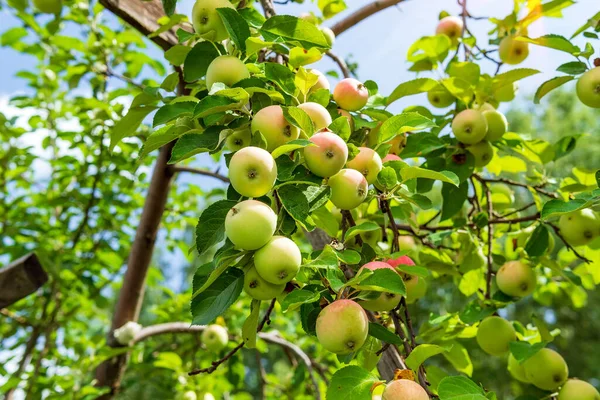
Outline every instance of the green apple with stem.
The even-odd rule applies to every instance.
[[[559,392],[558,396],[558,400],[600,400],[600,394],[596,388],[588,382],[576,379],[569,379],[562,387]]]
[[[368,89],[358,80],[351,78],[345,78],[338,83],[334,89],[333,97],[338,106],[347,111],[357,111],[361,109],[366,105],[369,96]]]
[[[465,144],[475,144],[483,140],[487,133],[488,128],[486,119],[482,112],[472,109],[468,109],[462,111],[453,118],[452,125],[452,130],[457,140]]]
[[[576,92],[579,99],[583,104],[593,108],[600,108],[600,67],[596,67],[587,71],[578,79],[576,87]]]
[[[573,246],[579,246],[586,245],[600,235],[600,218],[590,209],[581,209],[561,216],[558,225],[560,233],[567,243]]]
[[[359,147],[359,154],[353,159],[347,162],[347,168],[356,170],[363,174],[369,184],[375,183],[377,180],[377,176],[383,167],[381,158],[376,151],[367,147]]]
[[[507,36],[501,40],[499,47],[499,57],[502,62],[510,65],[514,65],[519,64],[527,58],[529,54],[529,46],[527,42],[521,41],[511,36]]]
[[[244,279],[244,291],[251,297],[256,300],[270,300],[280,295],[284,291],[286,284],[273,284],[268,282],[259,275],[254,266],[253,266],[245,272]]]
[[[275,284],[284,284],[292,280],[296,275],[300,268],[302,261],[302,257],[299,247],[290,239],[283,236],[273,236],[270,241],[254,253],[254,261],[255,267],[260,276],[268,282]]]
[[[271,154],[265,150],[257,147],[250,146],[242,149],[234,153],[229,164],[229,174],[230,182],[234,189],[243,196],[250,197],[260,197],[268,193],[273,187],[277,177],[277,166]]]
[[[341,137],[329,130],[325,129],[315,134],[309,139],[314,145],[308,146],[304,148],[303,152],[306,164],[309,170],[319,177],[330,177],[338,173],[346,163],[348,156],[348,149],[347,145]]]
[[[213,324],[207,326],[202,333],[201,340],[207,350],[217,353],[224,349],[227,345],[229,340],[228,334],[226,328],[220,325]]]
[[[298,128],[286,120],[283,113],[283,109],[278,105],[271,105],[259,110],[254,116],[251,123],[251,132],[260,132],[266,140],[267,144],[267,150],[271,152],[278,147],[292,140],[298,139],[300,132]]]
[[[464,24],[462,19],[456,16],[446,16],[439,21],[436,30],[436,34],[440,34],[445,35],[449,37],[454,48],[458,43],[460,37],[462,36],[464,28]]]
[[[485,318],[479,325],[476,338],[478,344],[486,353],[497,356],[505,355],[509,350],[509,343],[517,340],[516,332],[513,326],[509,321],[497,316],[491,316]]]
[[[487,140],[483,140],[479,142],[466,147],[467,151],[471,153],[474,157],[474,163],[475,167],[481,168],[487,165],[492,161],[494,154],[494,149],[492,145]]]
[[[229,0],[197,0],[194,5],[192,11],[192,22],[195,32],[201,35],[206,39],[217,42],[223,41],[229,37],[228,31],[226,29],[222,19],[217,10],[219,8],[230,8],[235,10],[235,8]]]
[[[547,348],[543,348],[522,363],[524,368],[526,378],[535,386],[541,389],[549,391],[553,391],[562,385],[567,381],[569,374],[568,367],[562,356],[554,350]]]
[[[335,301],[324,308],[319,314],[316,321],[316,333],[318,341],[326,350],[339,355],[343,355],[355,352],[360,349],[367,339],[369,322],[367,315],[361,306],[352,300],[344,299],[340,299]]]
[[[245,200],[232,207],[225,217],[225,229],[226,235],[236,248],[247,250],[256,250],[267,244],[275,232],[277,224],[277,216],[271,207],[260,201],[254,200]]]
[[[358,206],[366,199],[368,192],[368,184],[366,178],[359,172],[353,169],[343,169],[339,172],[328,179],[328,184],[331,190],[330,201],[337,207],[342,210],[351,210]]]
[[[485,116],[488,127],[488,131],[484,139],[491,142],[496,141],[501,139],[504,134],[508,131],[508,122],[505,116],[500,112],[496,110],[490,110],[486,111],[483,111],[483,115]]]
[[[297,106],[301,109],[309,116],[313,123],[316,131],[318,131],[328,127],[332,123],[332,119],[329,113],[326,108],[321,105],[317,103],[311,102],[306,102]]]
[[[444,108],[448,107],[455,102],[455,98],[444,86],[440,84],[431,90],[427,93],[427,97],[431,105],[437,108]]]
[[[537,277],[534,269],[522,261],[509,261],[502,266],[496,273],[496,282],[500,291],[510,296],[517,297],[526,297],[534,292],[537,282]]]
[[[225,141],[225,145],[230,151],[235,152],[250,145],[252,138],[251,133],[249,129],[240,129],[236,130],[228,136]]]
[[[213,84],[218,82],[223,83],[229,87],[230,87],[242,80],[250,77],[250,74],[244,63],[236,57],[229,55],[223,55],[214,59],[208,66],[206,76],[206,84],[209,91]]]

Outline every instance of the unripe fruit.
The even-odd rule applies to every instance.
[[[383,400],[429,400],[429,397],[426,391],[419,384],[412,380],[404,379],[399,379],[387,384],[382,397]]]
[[[227,8],[236,9],[228,0],[197,0],[192,9],[192,22],[196,33],[202,35],[206,38],[213,41],[221,41],[228,38],[229,35],[217,10],[219,8]]]
[[[588,244],[600,234],[600,220],[591,209],[583,209],[567,214],[563,215],[560,217],[558,226],[561,234],[567,243],[568,243],[572,246],[579,246]]]
[[[474,162],[475,167],[483,167],[490,163],[493,158],[494,154],[493,147],[488,141],[484,140],[477,143],[471,145],[466,148],[474,157],[475,161]]]
[[[398,135],[390,142],[391,146],[389,153],[392,154],[396,155],[400,155],[406,146],[407,139],[407,135],[405,134],[402,134]]]
[[[223,83],[229,87],[244,79],[249,78],[250,74],[244,63],[236,57],[229,55],[223,55],[214,59],[208,66],[206,76],[206,84],[209,91],[213,84],[218,82]]]
[[[449,106],[454,103],[455,99],[453,95],[442,85],[438,85],[427,93],[427,97],[432,106],[439,108],[445,108]]]
[[[326,41],[331,48],[334,44],[335,42],[335,34],[330,28],[326,27],[320,27],[321,33],[322,31],[324,38],[325,36]]]
[[[580,380],[574,379],[570,379],[564,384],[559,392],[558,396],[558,400],[600,400],[600,394],[596,388],[587,382]]]
[[[315,84],[311,89],[311,92],[318,91],[316,90],[323,89],[330,90],[330,84],[327,78],[323,73],[318,70],[314,69],[310,69],[309,72],[318,76],[317,82]]]
[[[383,292],[377,299],[371,300],[363,300],[358,303],[364,308],[371,311],[389,311],[395,308],[399,303],[401,299],[401,296],[393,293],[387,293]],[[360,274],[362,270],[367,269],[374,271],[378,269],[386,268],[396,272],[394,268],[389,264],[384,262],[374,261],[366,264],[359,269],[358,274]]]
[[[181,397],[181,400],[197,400],[197,396],[195,392],[193,391],[185,391]]]
[[[578,79],[576,87],[577,96],[584,105],[595,108],[600,108],[600,67],[596,67],[587,71]]]
[[[319,20],[317,16],[312,13],[306,12],[304,12],[299,15],[299,18],[311,23],[315,25],[319,24]]]
[[[393,161],[401,161],[401,158],[394,154],[391,154],[391,153],[387,155],[382,159],[382,163],[385,164],[386,162]]]
[[[224,349],[227,345],[228,341],[228,334],[226,328],[220,325],[213,324],[206,327],[202,333],[201,338],[202,342],[205,346],[207,350],[214,352],[219,352]]]
[[[488,128],[486,119],[481,111],[467,109],[456,115],[452,122],[452,130],[456,138],[461,142],[467,144],[474,144],[479,142],[485,138]]]
[[[347,167],[358,171],[364,175],[369,184],[377,182],[377,175],[383,169],[381,157],[372,149],[365,147],[359,147],[359,154],[353,159],[347,163]]]
[[[491,316],[484,319],[479,325],[476,338],[478,344],[485,352],[492,355],[499,356],[506,354],[509,350],[509,343],[517,340],[516,332],[511,323],[500,317],[496,316]]]
[[[523,383],[529,383],[529,381],[525,375],[525,371],[523,365],[519,363],[515,357],[511,354],[509,354],[508,361],[508,370],[512,377]]]
[[[271,207],[262,202],[254,200],[247,200],[239,203],[230,209],[226,217],[225,222],[225,231],[227,236],[236,247],[245,250],[256,250],[267,244],[275,232],[277,223],[277,216]]]
[[[257,300],[270,300],[280,295],[284,291],[286,284],[272,284],[263,279],[257,272],[255,267],[251,267],[245,274],[244,279],[244,291],[254,299]]]
[[[308,114],[314,125],[316,131],[326,128],[332,123],[332,119],[329,113],[326,108],[321,105],[317,103],[311,102],[306,102],[297,106]]]
[[[316,323],[316,332],[317,338],[321,345],[327,350],[336,354],[342,355],[351,353],[360,349],[364,343],[368,335],[368,319],[364,310],[355,302],[351,300],[343,299],[332,302],[319,313]]]
[[[33,0],[33,4],[35,8],[39,11],[43,13],[52,14],[59,14],[62,10],[62,0]]]
[[[506,36],[500,43],[499,48],[499,56],[501,61],[507,64],[514,65],[518,64],[524,61],[527,57],[529,53],[529,47],[528,43],[521,41],[515,40],[515,38],[510,36]]]
[[[231,151],[235,152],[250,145],[252,139],[250,130],[246,129],[242,129],[234,132],[226,138],[225,146]]]
[[[299,129],[287,121],[284,116],[281,106],[277,105],[272,105],[259,110],[254,116],[251,123],[251,131],[255,132],[259,131],[265,138],[267,142],[267,150],[271,152],[278,147],[290,141],[298,138],[300,133]]]
[[[437,26],[436,30],[436,34],[442,34],[448,36],[451,40],[452,44],[455,45],[458,43],[458,39],[462,36],[464,25],[462,19],[458,17],[454,16],[446,16],[440,20]]]
[[[547,348],[543,348],[536,353],[522,364],[524,368],[526,377],[532,384],[541,389],[550,391],[554,391],[568,379],[568,367],[562,356],[554,350]]]
[[[476,102],[474,105],[474,109],[479,111],[483,113],[483,112],[488,111],[495,111],[496,109],[493,105],[487,102],[484,103],[480,105],[479,106]]]
[[[331,193],[330,200],[335,206],[343,210],[350,210],[358,206],[366,199],[368,191],[368,183],[365,177],[358,171],[351,169],[343,169],[328,180],[328,184],[331,189]]]
[[[349,111],[357,111],[363,108],[367,103],[369,95],[368,90],[362,83],[355,79],[351,78],[345,78],[337,84],[334,90],[333,97],[336,103],[343,109]]]
[[[339,108],[338,107],[337,111],[340,116],[345,116],[348,121],[350,128],[351,131],[355,130],[354,129],[354,122],[351,114],[347,111],[343,109]]]
[[[250,197],[259,197],[265,195],[272,189],[277,177],[277,166],[271,154],[265,150],[260,148],[251,146],[252,147],[246,147],[234,153],[230,161],[229,168],[229,176],[231,184],[235,190],[243,196]]]
[[[255,267],[260,276],[268,282],[275,284],[284,284],[292,280],[299,270],[302,260],[301,252],[297,245],[290,239],[282,236],[274,236],[267,244],[254,253],[254,261]]]
[[[402,251],[411,250],[415,248],[416,244],[414,239],[412,236],[404,235],[399,237],[398,236],[398,240],[399,250]]]
[[[404,280],[407,291],[406,298],[406,304],[412,304],[425,295],[427,291],[427,281],[424,279],[416,276],[412,276],[404,273]],[[407,278],[410,277],[410,279]]]
[[[514,81],[512,85],[505,85],[496,90],[494,94],[495,99],[499,102],[508,102],[513,101],[518,91],[518,84]]]
[[[315,134],[309,139],[315,146],[308,146],[304,148],[304,155],[306,163],[310,171],[316,175],[322,177],[329,177],[335,175],[342,169],[346,162],[348,157],[348,149],[347,145],[341,137],[330,131],[326,130]]]
[[[486,119],[488,130],[484,139],[491,142],[496,141],[501,139],[503,135],[507,132],[508,128],[508,123],[506,117],[501,112],[494,110],[490,110],[486,111],[483,111],[483,114]]]
[[[520,261],[511,261],[504,264],[498,271],[496,275],[496,282],[500,290],[507,295],[517,297],[524,297],[530,295],[535,289],[537,281],[536,273],[531,267]]]

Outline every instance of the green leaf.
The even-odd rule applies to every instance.
[[[371,387],[378,381],[377,377],[364,369],[358,366],[351,365],[343,368],[336,371],[327,390],[327,400],[371,400]]]
[[[380,141],[385,142],[391,140],[399,134],[409,132],[422,130],[435,127],[436,125],[433,121],[415,112],[409,112],[393,116],[384,122],[383,123],[380,128]]]
[[[188,54],[191,50],[191,47],[178,44],[168,49],[165,53],[165,59],[171,64],[175,66],[179,66],[183,64]]]
[[[189,101],[184,102],[177,102],[169,104],[163,106],[158,110],[154,116],[153,123],[154,127],[164,124],[173,120],[181,116],[193,116],[194,108],[196,107],[196,103]]]
[[[308,303],[312,303],[318,301],[320,297],[320,293],[307,290],[295,290],[286,295],[286,296],[281,303],[281,308],[283,312],[294,310],[298,308],[303,304]]]
[[[543,255],[547,251],[549,244],[549,234],[548,230],[546,226],[540,223],[536,228],[532,234],[529,238],[525,246],[525,250],[530,257],[537,257]]]
[[[447,146],[447,144],[434,134],[430,132],[419,132],[408,135],[406,146],[402,152],[402,157],[405,158],[418,157],[425,156],[433,151],[438,150]]]
[[[169,125],[171,126],[166,126],[152,133],[146,140],[144,144],[140,153],[140,159],[144,157],[151,152],[155,150],[172,141],[177,139],[187,132],[189,128],[185,126]]]
[[[226,311],[238,298],[243,288],[244,278],[244,274],[242,270],[235,268],[228,268],[211,284],[200,294],[192,299],[191,308],[192,318],[192,324],[197,325],[209,324]],[[199,287],[194,287],[194,292],[198,291]]]
[[[539,73],[541,72],[538,70],[526,68],[517,68],[497,75],[493,78],[492,85],[492,91],[495,92],[499,89],[505,86],[510,85],[517,81]]]
[[[203,118],[213,114],[224,112],[224,111],[241,109],[248,102],[249,96],[245,90],[240,88],[224,90],[217,93],[222,93],[225,95],[217,94],[205,97],[196,104],[194,111],[194,118]],[[232,96],[227,96],[228,94]]]
[[[482,307],[481,303],[477,300],[470,302],[459,314],[459,317],[461,321],[468,325],[472,325],[482,320],[486,317],[492,315],[497,309],[493,307]]]
[[[126,115],[114,125],[111,132],[110,151],[112,151],[117,144],[124,138],[133,135],[146,117],[149,114],[157,108],[153,106],[143,106],[139,107],[131,107]],[[144,95],[143,93],[137,96]]]
[[[437,180],[451,184],[458,187],[460,181],[458,177],[455,173],[448,171],[436,171],[422,168],[418,167],[408,166],[400,170],[400,172],[402,181],[404,182],[411,179],[419,178],[423,178],[428,179]]]
[[[211,127],[202,133],[193,133],[198,131],[196,130],[192,130],[180,137],[173,148],[169,162],[170,165],[181,161],[200,153],[213,151],[218,147],[220,132],[223,127],[215,126],[216,127]]]
[[[459,187],[444,183],[442,187],[442,195],[443,199],[442,210],[440,221],[443,221],[452,217],[458,213],[461,210],[464,203],[468,197],[468,184],[465,180]]]
[[[417,79],[402,83],[396,87],[390,95],[386,99],[386,105],[388,106],[397,100],[403,97],[421,93],[427,92],[436,87],[439,83],[435,80],[430,78],[419,78]]]
[[[439,400],[486,400],[485,392],[481,387],[466,377],[460,376],[450,376],[441,380],[441,381],[438,387]]]
[[[246,51],[246,40],[251,36],[250,29],[246,21],[235,9],[226,7],[224,8],[218,8],[217,10],[229,34],[231,40],[239,50],[245,53]]]
[[[330,197],[331,190],[329,186],[322,185],[322,186],[307,185],[305,189],[303,190],[303,194],[306,198],[309,204],[310,209],[309,210],[311,213],[315,211],[325,205]]]
[[[282,65],[275,63],[268,62],[264,64],[266,78],[272,81],[278,85],[284,92],[290,95],[294,95],[296,90],[294,73],[288,68]]]
[[[374,337],[384,342],[399,346],[402,346],[403,344],[402,340],[394,333],[389,330],[385,327],[379,324],[375,323],[369,323],[369,335]]]
[[[382,228],[376,223],[371,221],[367,221],[354,226],[349,228],[344,237],[344,240],[347,241],[352,238],[364,232],[376,231]]]
[[[379,173],[377,177],[378,183],[387,189],[390,189],[397,185],[398,181],[397,175],[394,169],[390,167],[385,166]]]
[[[287,121],[301,130],[309,137],[313,135],[315,129],[314,124],[308,114],[303,110],[297,107],[282,107],[284,116]]]
[[[412,44],[407,53],[407,60],[416,63],[427,63],[431,65],[435,65],[439,62],[443,61],[448,55],[451,44],[450,38],[445,35],[436,35],[421,38]]]
[[[251,303],[251,312],[245,321],[242,327],[242,338],[246,347],[252,349],[256,348],[257,334],[258,323],[260,310],[260,300],[255,300],[253,299]]]
[[[224,228],[225,218],[230,209],[237,204],[235,201],[225,200],[220,200],[207,207],[200,216],[196,230],[196,248],[199,256],[201,256],[212,247],[225,239],[225,230]]]
[[[574,45],[567,39],[562,36],[553,34],[549,34],[537,38],[517,37],[516,40],[554,49],[572,54],[580,53],[580,48]]]
[[[175,12],[177,1],[178,0],[162,0],[162,3],[164,11],[167,16],[171,16]]]
[[[579,75],[584,73],[587,69],[587,65],[584,63],[580,61],[573,61],[575,62],[570,62],[563,64],[557,68],[557,71],[572,75]]]
[[[314,144],[310,140],[304,139],[297,139],[289,142],[277,148],[271,153],[273,158],[276,159],[281,156],[285,154],[289,153],[295,150],[303,148]]]
[[[596,201],[600,200],[600,190],[597,189],[591,193],[587,194],[584,193],[572,200],[566,202],[558,199],[551,200],[544,204],[541,213],[541,218],[545,220],[555,216],[558,216],[589,207],[591,205]]]
[[[375,270],[367,277],[356,284],[350,285],[353,287],[360,290],[365,290],[398,294],[403,296],[406,295],[406,288],[399,274],[387,268],[383,268]]]
[[[546,322],[541,318],[535,315],[532,315],[532,321],[535,325],[537,328],[541,338],[543,342],[549,343],[553,341],[554,337],[551,333],[548,327]]]
[[[410,355],[404,360],[407,366],[414,371],[418,370],[425,360],[436,355],[449,351],[449,349],[438,345],[432,344],[420,344],[411,351]]]
[[[574,76],[559,76],[561,77],[556,77],[549,80],[541,84],[538,88],[535,94],[534,99],[534,104],[539,104],[541,99],[547,94],[551,91],[574,79]]]
[[[19,41],[23,38],[27,36],[27,30],[22,27],[14,27],[9,29],[2,33],[0,37],[0,46],[4,47],[5,46],[11,46]]]
[[[298,222],[308,230],[311,230],[313,226],[309,219],[309,213],[310,207],[306,198],[300,189],[292,185],[286,185],[277,189],[277,194],[285,210]]]
[[[328,128],[339,136],[345,141],[348,141],[352,133],[348,119],[343,116],[337,118],[330,124]]]
[[[293,16],[285,15],[278,15],[270,18],[262,25],[261,32],[267,40],[274,41],[279,37],[283,38],[288,43],[297,45],[309,50],[313,47],[328,49],[331,48],[323,34],[317,26],[304,20]]]
[[[479,65],[472,62],[452,62],[448,68],[448,74],[452,77],[458,78],[466,82],[472,86],[477,86],[480,76],[480,69]]]
[[[196,44],[188,54],[184,63],[184,77],[187,82],[192,82],[197,80],[206,75],[207,69],[211,62],[220,55],[220,54],[213,44],[207,41],[203,41]]]
[[[466,348],[457,340],[451,341],[443,343],[447,346],[451,346],[447,352],[443,353],[443,355],[457,371],[465,374],[468,376],[472,376],[473,372],[473,364],[471,360],[468,352]]]
[[[330,245],[326,245],[317,258],[310,262],[302,266],[303,268],[308,267],[319,269],[330,269],[334,270],[338,268],[339,264],[338,258],[334,250]]]
[[[522,341],[516,342],[517,341],[509,343],[510,351],[515,358],[520,364],[522,363],[534,355],[540,350],[546,347],[547,342],[540,342],[533,344],[526,342]]]

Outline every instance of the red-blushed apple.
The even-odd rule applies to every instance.
[[[406,146],[407,140],[407,135],[405,134],[398,134],[393,140],[389,142],[391,144],[391,148],[389,149],[389,153],[392,154],[396,155],[400,155]]]
[[[271,207],[260,201],[254,200],[245,200],[233,206],[227,214],[225,221],[225,231],[228,238],[237,248],[245,250],[256,250],[267,244],[275,232],[277,223],[277,216]]]
[[[394,154],[390,153],[391,154],[387,154],[382,160],[382,163],[385,164],[386,162],[393,161],[401,161],[402,159],[398,156]]]
[[[62,10],[62,0],[33,0],[33,4],[35,8],[39,11],[43,13],[50,14],[60,14]]]
[[[597,389],[588,382],[576,379],[569,379],[562,387],[559,392],[558,396],[558,400],[600,400],[600,394]]]
[[[320,27],[320,29],[328,44],[331,48],[334,45],[335,41],[335,34],[330,28],[326,27]]]
[[[499,49],[499,57],[501,61],[507,64],[512,65],[520,64],[522,62],[526,59],[529,53],[529,46],[527,42],[516,40],[515,37],[507,36],[500,42]]]
[[[260,132],[266,140],[267,144],[267,150],[271,152],[278,147],[290,141],[298,138],[300,133],[299,129],[287,121],[284,116],[282,108],[278,105],[271,105],[259,110],[254,116],[251,123],[251,132]]]
[[[517,360],[512,354],[509,354],[508,361],[508,366],[507,368],[512,377],[523,383],[529,383],[529,381],[526,377],[524,368]]]
[[[454,103],[455,99],[453,95],[443,86],[440,84],[431,90],[427,93],[427,97],[432,106],[439,108],[445,108],[449,106]]]
[[[374,150],[367,147],[359,147],[359,154],[353,159],[347,162],[347,168],[356,170],[363,174],[369,184],[375,183],[377,180],[377,176],[383,167],[381,157]]]
[[[337,110],[339,116],[345,116],[348,121],[350,128],[351,131],[354,131],[354,122],[351,114],[347,111],[343,109],[339,108]]]
[[[249,129],[241,129],[234,132],[226,138],[225,144],[228,149],[233,152],[237,151],[250,145],[252,137],[251,138],[251,133]]]
[[[314,86],[311,88],[311,92],[318,91],[316,90],[323,89],[330,90],[330,83],[327,78],[323,73],[316,69],[310,69],[309,72],[313,74],[317,75],[318,79]]]
[[[492,161],[494,154],[494,150],[492,145],[486,140],[481,141],[476,143],[468,146],[466,148],[474,157],[474,163],[475,167],[484,167]]]
[[[192,21],[195,32],[201,35],[206,39],[217,42],[227,39],[229,36],[228,32],[217,10],[219,8],[227,8],[236,9],[229,0],[197,0],[192,9]]]
[[[272,189],[277,177],[277,166],[271,154],[265,150],[257,147],[250,146],[242,149],[234,153],[230,161],[229,168],[229,176],[230,182],[234,189],[243,196],[250,197],[259,197],[265,195]]]
[[[454,46],[458,43],[459,38],[461,37],[463,33],[464,25],[462,19],[456,16],[446,16],[440,20],[437,26],[436,30],[436,34],[442,34],[448,36]]]
[[[319,314],[316,321],[316,333],[319,343],[327,350],[336,354],[343,355],[351,353],[360,349],[366,340],[368,335],[368,318],[362,307],[352,300],[343,299],[335,301],[324,308]]]
[[[600,67],[596,67],[587,71],[578,79],[576,87],[576,92],[579,99],[583,104],[593,108],[600,108]]]
[[[216,324],[212,324],[207,326],[202,333],[201,340],[207,350],[217,353],[224,349],[227,345],[229,339],[227,331],[225,327]]]
[[[268,282],[261,277],[254,266],[245,272],[244,281],[244,291],[251,297],[256,300],[270,300],[280,295],[284,291],[286,284],[273,284]]]
[[[299,247],[290,239],[283,236],[273,236],[267,244],[260,248],[254,255],[254,261],[255,267],[259,275],[268,282],[275,284],[284,284],[292,280],[296,275],[300,268],[302,261],[302,257]]]
[[[429,396],[422,386],[412,380],[406,379],[399,379],[393,381],[386,385],[386,387],[383,393],[382,400],[429,400]]]
[[[297,106],[308,114],[314,125],[316,131],[326,128],[332,123],[332,119],[329,113],[326,108],[321,105],[317,103],[311,102],[306,102]]]
[[[389,311],[395,308],[399,303],[401,299],[401,296],[397,294],[383,292],[377,299],[371,300],[362,300],[358,303],[365,309],[371,311]],[[378,269],[386,268],[396,272],[394,268],[389,263],[377,261],[373,261],[366,264],[359,269],[358,274],[365,269],[368,269],[374,271]]]
[[[488,128],[486,119],[481,111],[471,109],[467,109],[456,115],[452,122],[452,130],[457,140],[465,144],[474,144],[483,140],[487,133]]]
[[[361,109],[366,105],[369,96],[368,89],[358,80],[351,78],[345,78],[338,83],[334,89],[333,97],[338,106],[347,111],[357,111]]]
[[[508,354],[510,342],[517,341],[516,331],[510,322],[498,316],[491,316],[485,318],[479,325],[476,338],[478,344],[486,353],[497,356]]]
[[[392,267],[396,267],[400,265],[404,265],[413,266],[415,265],[414,261],[408,256],[404,255],[393,259],[386,260],[386,263],[390,264]]]
[[[567,243],[568,243],[572,246],[580,246],[588,244],[600,234],[600,220],[591,209],[582,209],[561,216],[558,224],[560,233]]]
[[[483,114],[486,120],[488,126],[488,130],[484,140],[491,142],[496,141],[501,139],[503,135],[507,132],[508,128],[508,122],[505,116],[501,112],[494,110],[489,110],[487,111],[483,111]]]
[[[543,348],[522,363],[524,368],[526,377],[534,386],[547,391],[554,391],[568,380],[569,373],[568,367],[564,359],[560,354],[553,350],[548,348]]]
[[[336,134],[328,130],[322,130],[314,135],[309,139],[315,146],[306,146],[303,150],[306,163],[310,171],[316,175],[322,177],[330,177],[338,173],[346,163],[348,156],[348,148],[343,139]]]
[[[340,209],[345,210],[351,210],[356,207],[357,207],[366,199],[368,192],[368,183],[365,177],[359,172],[353,169],[344,169],[328,179],[328,184],[331,189],[331,194],[330,199],[333,204]]]
[[[537,277],[533,268],[521,261],[511,261],[504,264],[498,271],[496,275],[496,282],[500,290],[507,295],[515,297],[525,297],[531,294],[535,289],[537,282]]]
[[[223,55],[214,59],[208,66],[206,76],[206,84],[209,91],[214,83],[220,82],[230,87],[242,80],[250,77],[250,74],[244,63],[236,57],[229,55]]]

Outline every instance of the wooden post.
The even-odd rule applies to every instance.
[[[48,281],[48,276],[36,255],[31,253],[14,261],[1,269],[0,270],[0,308],[4,308],[33,293]]]

